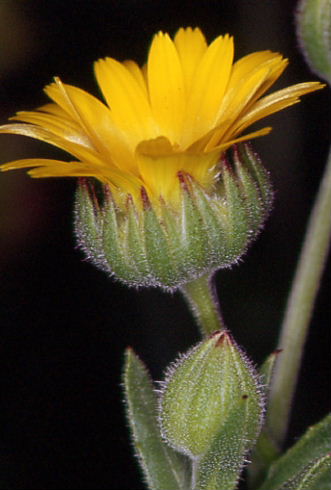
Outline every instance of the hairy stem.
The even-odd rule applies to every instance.
[[[286,309],[278,346],[282,351],[277,360],[271,388],[267,423],[276,442],[281,445],[286,436],[292,401],[296,386],[305,342],[316,296],[329,249],[331,230],[331,150],[326,167],[309,221],[306,234]]]
[[[181,287],[181,290],[190,306],[191,310],[199,325],[202,335],[208,335],[217,330],[225,328],[218,302],[212,276],[205,275]]]

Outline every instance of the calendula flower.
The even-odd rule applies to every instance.
[[[11,162],[2,166],[2,170],[33,167],[28,173],[33,177],[91,177],[101,182],[101,193],[91,188],[93,179],[79,181],[75,214],[76,232],[79,244],[94,263],[127,284],[137,286],[160,286],[166,289],[173,289],[199,277],[236,262],[260,229],[268,213],[272,193],[268,177],[257,156],[249,147],[235,147],[233,161],[226,160],[224,154],[230,146],[270,133],[270,126],[247,133],[247,128],[257,121],[299,101],[299,96],[323,87],[319,82],[302,83],[264,96],[269,87],[278,79],[288,63],[280,54],[269,51],[254,52],[234,63],[234,41],[229,35],[219,36],[209,46],[199,28],[180,28],[173,40],[161,31],[153,38],[146,65],[141,68],[133,61],[119,62],[109,57],[95,62],[95,75],[106,104],[81,89],[62,83],[58,78],[44,90],[53,102],[30,112],[20,112],[12,119],[24,122],[2,125],[0,132],[25,135],[53,144],[74,156],[75,161],[28,159]]]
[[[235,62],[233,38],[228,35],[217,37],[209,46],[199,28],[180,28],[172,41],[168,34],[160,32],[154,36],[146,65],[141,68],[133,61],[119,62],[112,58],[101,59],[94,64],[95,75],[106,104],[79,88],[65,84],[58,78],[44,89],[53,102],[32,111],[19,112],[12,119],[24,122],[1,126],[0,132],[29,136],[52,144],[70,153],[76,161],[33,159],[13,161],[2,166],[2,171],[30,167],[34,168],[28,172],[32,177],[93,177],[109,186],[118,205],[123,206],[129,193],[138,207],[141,200],[141,188],[145,190],[150,200],[157,207],[160,200],[177,206],[180,194],[179,171],[189,175],[206,190],[211,190],[218,176],[220,155],[233,144],[267,134],[272,128],[267,127],[245,134],[248,127],[259,120],[299,101],[299,96],[323,87],[319,82],[301,83],[278,91],[268,96],[262,96],[279,77],[288,63],[280,54],[266,51],[252,53]]]

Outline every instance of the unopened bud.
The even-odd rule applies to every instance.
[[[297,33],[301,48],[308,64],[312,70],[322,78],[326,80],[331,84],[331,0],[301,0],[298,5],[297,18]]]
[[[160,404],[160,417],[161,427],[164,438],[171,446],[193,458],[201,457],[207,453],[212,447],[216,447],[218,438],[222,438],[224,446],[228,437],[233,447],[232,457],[239,460],[247,450],[252,447],[260,429],[263,411],[263,400],[257,374],[247,357],[238,347],[229,333],[225,331],[217,331],[209,338],[203,341],[182,357],[171,367],[166,378]],[[239,445],[240,449],[236,456],[235,439],[241,441]]]

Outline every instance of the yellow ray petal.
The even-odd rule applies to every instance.
[[[88,161],[97,167],[103,167],[108,164],[112,166],[112,161],[106,162],[103,160],[91,149],[81,145],[68,141],[63,138],[59,137],[47,130],[47,129],[30,124],[20,123],[22,124],[11,124],[0,126],[0,133],[15,134],[31,137],[51,144],[69,153],[78,159]]]
[[[74,177],[83,176],[94,177],[106,183],[107,183],[107,179],[103,175],[96,167],[91,167],[91,165],[80,162],[70,162],[48,159],[23,159],[21,160],[13,161],[1,166],[1,171],[6,171],[34,167],[26,173],[35,178],[54,177]]]
[[[64,109],[57,104],[55,103],[47,103],[37,108],[36,110],[39,111],[49,114],[53,115],[62,119],[68,120],[73,122],[74,120]]]
[[[205,52],[196,70],[195,75],[188,98],[185,121],[185,125],[182,143],[183,146],[187,146],[207,132],[216,124],[217,116],[220,105],[229,81],[233,59],[234,50],[233,45],[233,39],[227,35],[219,37],[213,41]]]
[[[219,114],[219,124],[204,137],[201,141],[202,145],[206,144],[206,147],[212,148],[218,145],[223,141],[231,140],[233,137],[234,131],[233,127],[236,127],[236,120],[240,120],[241,114],[245,114],[247,107],[251,102],[251,100],[256,98],[256,93],[264,83],[265,79],[269,77],[269,67],[263,67],[258,70],[253,71],[236,89],[235,88],[226,100],[226,105],[223,109],[223,113]],[[222,116],[227,118],[222,120]]]
[[[68,117],[84,127],[80,117],[64,86],[59,77],[54,77],[54,82],[51,83],[44,88],[44,91],[55,103],[57,105],[66,113]]]
[[[196,69],[201,59],[207,48],[207,44],[204,36],[199,28],[193,29],[189,27],[187,28],[180,28],[175,35],[174,42],[179,55],[179,57],[182,67],[186,90],[188,92],[194,78]]]
[[[27,173],[35,178],[50,177],[93,177],[106,184],[111,186],[113,192],[116,192],[116,197],[125,196],[129,193],[136,199],[140,195],[141,183],[138,179],[127,174],[116,170],[111,172],[107,171],[107,169],[99,170],[101,169],[92,168],[88,163],[80,162],[65,162],[55,161],[53,166],[50,162],[50,164],[40,165],[39,168],[34,168]]]
[[[226,93],[219,108],[218,119],[218,125],[222,117],[225,112],[229,120],[235,113],[237,116],[243,107],[242,103],[239,112],[237,109],[241,99],[245,99],[245,109],[248,110],[254,103],[279,77],[289,62],[277,53],[273,53],[269,51],[263,51],[248,55],[238,61],[234,64]]]
[[[240,123],[241,119],[255,104],[259,98],[274,82],[278,78],[285,68],[287,64],[287,60],[282,59],[282,57],[276,53],[266,52],[254,53],[258,56],[249,55],[244,58],[245,63],[237,64],[231,76],[227,94],[225,95],[221,105],[219,116],[219,130],[215,131],[211,139],[208,144],[209,147],[220,144],[222,140],[231,140],[235,134],[238,135],[237,127]],[[223,113],[227,117],[226,121],[222,121]],[[256,64],[255,69],[252,63]],[[261,63],[257,64],[258,59]]]
[[[138,65],[137,63],[132,60],[126,60],[122,63],[128,70],[136,80],[139,85],[143,91],[146,97],[147,100],[148,98],[148,93],[146,79],[144,74],[142,70]]]
[[[7,171],[15,169],[20,169],[34,167],[38,167],[49,166],[53,165],[56,166],[64,164],[68,164],[68,162],[50,159],[43,159],[30,158],[26,159],[23,159],[12,161],[8,163],[1,165],[0,170],[3,171]]]
[[[226,140],[222,139],[220,142],[217,137],[213,138],[213,132],[210,132],[207,140],[203,138],[194,143],[185,151],[189,152],[197,152],[195,153],[204,152],[212,152],[218,150],[224,151],[224,148],[229,148],[233,144],[242,141],[244,141],[265,135],[266,135],[273,129],[270,127],[266,127],[247,134],[239,138],[234,138]],[[217,134],[218,127],[214,129],[215,133]]]
[[[23,160],[14,161],[4,165],[1,170],[3,171],[33,167],[32,169],[27,172],[32,178],[47,178],[51,177],[55,178],[60,177],[94,177],[107,184],[108,182],[104,175],[95,168],[91,169],[90,165],[79,162],[69,162],[47,159],[25,159]]]
[[[111,185],[113,190],[119,195],[129,193],[136,198],[139,196],[142,183],[140,180],[131,175],[116,169],[103,168],[99,168],[89,162],[73,161],[68,162],[64,161],[49,159],[35,159],[32,158],[13,161],[3,165],[0,168],[1,171],[6,171],[34,167],[27,173],[32,177],[36,178],[53,177],[94,177],[106,184]]]
[[[158,124],[160,129],[159,135],[163,135],[169,138],[172,143],[178,142],[182,132],[184,112],[186,101],[183,75],[181,65],[178,54],[173,42],[166,33],[159,32],[153,39],[148,58],[147,68],[148,84],[151,105],[154,117]]]
[[[110,114],[109,109],[100,101],[85,91],[81,89],[67,84],[63,84],[59,78],[55,78],[55,82],[46,87],[45,91],[49,97],[53,99],[70,117],[74,121],[80,125],[87,135],[89,135],[92,142],[96,148],[103,146],[103,142],[109,131],[108,128],[114,126]]]
[[[240,111],[237,111],[232,115],[233,121],[224,135],[225,138],[230,138],[241,117],[242,117],[253,108],[262,95],[272,86],[282,73],[288,64],[288,60],[277,55],[273,58],[266,61],[254,70],[253,69],[251,74],[260,72],[261,78],[256,84],[255,90],[253,89],[250,97],[248,97],[245,104]],[[237,101],[237,97],[236,94],[231,104],[235,105]],[[240,90],[239,83],[238,85],[238,91]],[[233,93],[237,92],[234,88]]]
[[[233,139],[220,144],[215,147],[210,149],[206,149],[206,151],[214,151],[218,150],[222,152],[223,152],[235,144],[244,141],[248,141],[252,139],[266,135],[270,133],[272,129],[272,127],[266,127],[247,134],[237,138],[233,138]]]
[[[106,58],[96,62],[94,66],[97,81],[108,104],[111,110],[111,115],[114,122],[127,137],[132,150],[140,140],[151,138],[158,136],[158,129],[153,118],[150,106],[145,93],[140,84],[130,70],[122,64],[111,58]]]
[[[73,178],[84,177],[91,177],[95,178],[104,184],[109,184],[102,174],[97,172],[92,176],[90,174],[90,169],[80,168],[67,168],[59,169],[58,166],[50,167],[44,166],[46,167],[41,167],[32,169],[27,172],[32,178],[60,178],[69,177]]]
[[[322,89],[325,85],[318,82],[306,82],[291,86],[273,93],[271,95],[264,97],[255,103],[251,111],[250,111],[242,117],[238,123],[238,125],[235,129],[235,133],[238,134],[244,130],[244,129],[260,119],[264,118],[271,114],[279,111],[286,107],[296,104],[300,101],[299,97],[307,93]]]
[[[134,172],[135,167],[133,159],[133,151],[130,147],[130,140],[127,133],[123,133],[113,120],[110,111],[101,101],[84,91],[76,87],[66,84],[62,84],[60,80],[56,78],[56,82],[46,87],[45,91],[70,117],[80,125],[97,151],[105,155],[105,158],[111,158],[119,167],[124,162],[129,171]]]
[[[71,142],[93,149],[93,147],[88,137],[81,127],[72,120],[65,120],[65,125],[62,118],[41,112],[27,111],[20,111],[11,120],[21,121],[37,125],[46,129],[53,133],[55,135]]]
[[[280,55],[275,54],[275,57],[267,61],[261,65],[261,69],[263,65],[263,67],[268,68],[269,72],[268,75],[261,84],[258,89],[255,93],[250,102],[251,105],[263,95],[276,81],[281,75],[287,66],[289,62]]]
[[[267,50],[263,51],[255,52],[245,56],[234,63],[228,88],[230,89],[242,83],[251,72],[261,68],[263,66],[268,66],[272,69],[271,84],[279,77],[281,73],[286,67],[288,63],[288,60],[283,58],[281,54]],[[278,69],[280,69],[280,73],[278,73]]]

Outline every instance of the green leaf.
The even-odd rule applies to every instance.
[[[281,353],[281,349],[277,349],[269,355],[260,367],[259,372],[262,378],[262,382],[265,388],[266,396],[267,397],[268,397],[268,393],[270,388],[276,360]]]
[[[331,467],[331,455],[329,453],[323,457],[310,462],[304,469],[304,471],[296,475],[285,484],[281,489],[304,490],[325,490],[331,488],[331,477],[330,473]]]
[[[149,490],[188,490],[190,486],[190,465],[187,458],[169,447],[162,441],[157,419],[157,400],[152,381],[144,365],[131,349],[126,349],[125,364],[123,376],[127,414],[136,455],[138,459],[148,486]]]
[[[269,469],[267,478],[258,490],[327,490],[331,487],[331,440],[330,436],[331,428],[331,414],[317,424],[309,428],[302,438],[282,456],[273,463]]]

